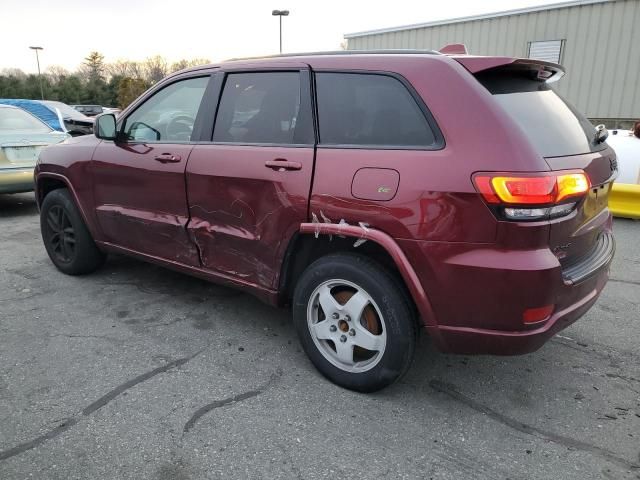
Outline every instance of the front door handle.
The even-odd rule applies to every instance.
[[[269,160],[265,161],[265,166],[272,169],[282,172],[288,170],[301,170],[302,166],[301,162],[292,161],[288,161],[285,159],[277,158],[279,159]]]
[[[163,163],[176,163],[181,161],[181,156],[168,153],[164,153],[155,157],[155,160],[160,162]]]

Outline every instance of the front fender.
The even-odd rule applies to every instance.
[[[37,166],[34,174],[36,199],[39,210],[44,199],[43,186],[44,182],[49,178],[59,184],[64,184],[64,187],[68,189],[72,196],[75,204],[80,212],[81,216],[91,235],[94,240],[98,239],[94,223],[90,219],[72,183],[67,177],[62,174],[48,171],[40,171]]]

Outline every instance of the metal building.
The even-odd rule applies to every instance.
[[[393,49],[439,49],[446,44],[465,43],[470,54],[527,57],[557,62],[565,66],[567,73],[556,85],[557,90],[595,122],[606,124],[609,128],[627,126],[634,120],[640,119],[640,0],[581,0],[475,16],[346,34],[348,50]]]

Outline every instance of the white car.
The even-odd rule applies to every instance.
[[[615,216],[636,219],[640,219],[640,138],[633,135],[630,130],[609,130],[609,135],[606,141],[613,148],[617,155],[618,175],[609,195],[609,208]]]
[[[618,165],[619,174],[616,183],[621,184],[640,184],[640,138],[635,137],[631,131],[618,129],[616,130],[609,130],[609,135],[606,141],[616,152]]]

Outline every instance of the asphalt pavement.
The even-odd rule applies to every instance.
[[[640,222],[616,219],[617,252],[610,281],[593,310],[534,354],[516,357],[458,356],[439,354],[423,335],[412,369],[400,382],[378,393],[366,395],[340,389],[318,374],[299,347],[288,311],[269,307],[248,295],[121,256],[111,256],[102,270],[84,277],[64,276],[51,265],[40,240],[38,215],[32,194],[0,197],[0,479],[152,479],[165,480],[212,479],[420,478],[431,479],[640,479]]]

